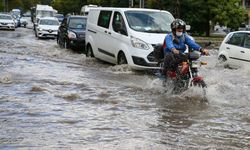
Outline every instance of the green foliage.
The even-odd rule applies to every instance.
[[[9,10],[17,8],[22,10],[24,6],[23,7],[23,2],[20,0],[13,0],[8,2],[9,8]]]
[[[242,0],[145,0],[145,8],[151,8],[170,11],[175,17],[181,18],[191,25],[191,31],[200,35],[208,35],[211,28],[217,23],[221,25],[227,26],[232,29],[236,30],[239,26],[246,18],[246,13],[244,9],[239,5]],[[50,4],[60,13],[66,14],[70,13],[79,14],[82,6],[89,4],[93,4],[105,7],[129,7],[129,0],[9,0],[9,6],[8,10],[11,10],[13,8],[20,8],[25,11],[31,9],[29,8],[38,4]],[[134,0],[134,7],[139,7],[139,0]],[[0,3],[0,10],[4,9],[3,3]]]
[[[3,3],[0,3],[0,12],[3,12],[4,10],[4,8]]]

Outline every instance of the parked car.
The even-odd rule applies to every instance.
[[[12,17],[14,18],[15,26],[16,27],[20,27],[21,25],[20,19],[21,17],[21,10],[19,9],[12,9],[11,12]]]
[[[59,22],[57,18],[53,17],[43,17],[45,18],[40,18],[38,22],[37,27],[35,29],[35,33],[36,37],[40,38],[44,37],[45,38],[56,38],[57,36],[59,26]]]
[[[0,14],[0,29],[8,29],[15,30],[15,24],[14,20],[11,15],[7,14]]]
[[[225,65],[227,65],[233,68],[235,68],[250,64],[250,31],[236,31],[230,33],[225,37],[220,46],[219,51],[218,58],[221,63],[225,63]]]
[[[20,23],[21,25],[19,26],[23,26],[25,29],[28,23],[27,17],[21,17],[20,19]]]
[[[21,24],[20,17],[15,15],[12,15],[13,20],[14,18],[15,26],[16,28],[21,26]]]
[[[80,50],[84,49],[85,45],[85,32],[86,28],[87,18],[86,16],[82,16],[70,15],[66,17],[65,17],[60,26],[58,32],[58,36],[57,41],[59,45],[65,48],[71,48],[75,49],[76,48],[80,48]]]
[[[148,9],[134,8],[117,8],[111,7],[107,8],[103,7],[98,7],[90,9],[88,15],[88,19],[86,31],[86,55],[94,57],[113,64],[127,64],[133,69],[137,70],[154,69],[159,68],[158,64],[155,58],[153,53],[154,47],[158,44],[162,44],[167,33],[170,33],[171,31],[170,25],[174,19],[171,13],[161,10]]]
[[[64,15],[62,14],[55,14],[55,17],[59,20],[60,24],[63,20],[64,18]]]

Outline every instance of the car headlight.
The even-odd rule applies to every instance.
[[[69,39],[73,39],[76,38],[76,34],[74,32],[68,31],[68,37]]]
[[[38,31],[43,31],[43,29],[42,28],[38,28],[37,27]]]
[[[148,44],[140,39],[136,38],[132,36],[131,37],[131,43],[133,47],[141,49],[148,50],[149,48]]]

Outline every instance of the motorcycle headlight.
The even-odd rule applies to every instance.
[[[190,67],[194,68],[198,68],[200,66],[198,61],[192,61],[192,66]]]
[[[149,48],[148,44],[140,39],[138,38],[132,37],[131,35],[131,43],[133,47],[141,49],[148,50]]]
[[[76,34],[74,32],[68,31],[68,38],[71,39],[75,39],[76,38]]]

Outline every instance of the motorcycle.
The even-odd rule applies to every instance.
[[[200,87],[203,89],[205,95],[205,89],[207,86],[202,76],[199,75],[199,67],[203,65],[205,65],[208,63],[199,60],[199,59],[201,55],[198,51],[191,51],[181,55],[186,55],[187,60],[181,63],[180,63],[175,71],[165,71],[164,66],[164,55],[158,53],[163,50],[162,49],[161,45],[159,45],[155,47],[155,55],[160,67],[158,74],[162,80],[163,82],[163,86],[166,87],[170,80],[173,86],[173,88],[172,92],[175,94],[181,93],[193,86]]]

